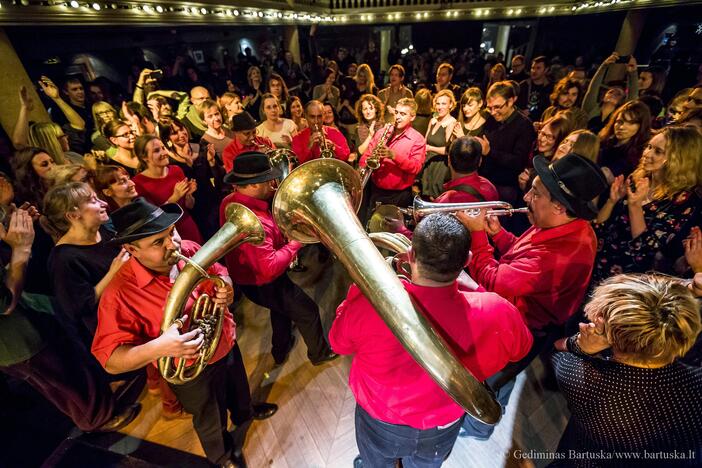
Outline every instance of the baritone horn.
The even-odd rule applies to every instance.
[[[190,259],[177,252],[173,252],[177,258],[186,262],[171,289],[167,298],[161,328],[162,334],[177,321],[183,326],[182,316],[192,292],[201,282],[209,280],[221,287],[227,285],[222,278],[208,274],[207,269],[219,259],[233,249],[245,242],[260,244],[265,236],[263,227],[257,216],[249,208],[237,203],[230,203],[225,210],[227,221]],[[189,314],[190,329],[200,328],[205,336],[199,356],[191,363],[187,363],[185,359],[166,356],[158,359],[159,371],[165,380],[173,384],[183,384],[197,377],[205,367],[217,348],[219,342],[226,306],[216,305],[207,294],[202,294],[194,303]]]
[[[294,170],[280,185],[273,201],[272,211],[276,223],[287,237],[303,243],[321,242],[333,252],[394,334],[419,365],[423,367],[442,389],[473,417],[488,424],[497,424],[503,411],[492,395],[461,363],[423,315],[417,311],[409,294],[362,227],[356,215],[362,196],[361,180],[357,172],[349,165],[336,159],[316,159],[303,164]]]

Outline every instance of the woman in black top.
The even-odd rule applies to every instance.
[[[689,350],[702,328],[698,303],[689,289],[678,280],[663,275],[644,274],[640,275],[621,275],[610,278],[597,288],[585,309],[589,324],[580,324],[580,333],[555,343],[558,350],[553,359],[557,379],[572,415],[557,450],[563,457],[555,466],[621,466],[621,462],[577,458],[569,454],[602,453],[614,457],[618,453],[638,453],[642,460],[645,452],[683,453],[688,460],[677,460],[694,466],[699,460],[702,444],[702,369],[685,365],[676,360]]]
[[[72,328],[89,350],[97,324],[97,308],[100,297],[106,286],[130,256],[118,246],[106,244],[112,236],[102,225],[109,220],[107,203],[98,198],[90,186],[80,182],[73,182],[52,188],[45,197],[42,225],[57,241],[49,257],[48,263],[53,283],[54,293],[58,301],[61,312],[68,320]]]

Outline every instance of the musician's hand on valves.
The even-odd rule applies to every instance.
[[[392,217],[387,216],[383,218],[384,226],[388,232],[398,233],[404,231],[405,229],[404,221],[401,219],[399,219]]]
[[[226,306],[230,305],[234,299],[234,291],[232,285],[227,284],[223,287],[215,286],[215,294],[213,300],[215,304]]]
[[[458,211],[455,215],[458,220],[471,232],[485,231],[487,222],[486,221],[486,209],[480,209],[478,213],[467,211]]]
[[[187,319],[187,315],[177,320],[160,336],[153,341],[157,342],[158,356],[166,356],[190,359],[197,358],[204,339],[204,335],[201,330],[197,328],[186,333],[181,334],[179,330]]]
[[[391,149],[385,146],[381,146],[376,148],[376,153],[379,159],[387,158],[392,160],[393,158],[394,160],[394,154]]]

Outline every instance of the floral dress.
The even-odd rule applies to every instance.
[[[629,215],[626,200],[620,201],[615,207],[609,219],[603,223],[594,225],[598,240],[598,246],[592,281],[592,286],[613,275],[624,273],[646,272],[653,269],[665,273],[671,273],[673,263],[684,254],[682,242],[689,234],[691,227],[700,225],[702,212],[702,200],[696,192],[685,191],[679,193],[670,199],[655,200],[643,206],[646,230],[636,238],[632,239]]]

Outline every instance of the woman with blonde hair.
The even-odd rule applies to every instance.
[[[226,92],[217,99],[222,113],[225,127],[231,128],[231,119],[236,115],[241,114],[244,110],[241,98],[238,94],[231,92]]]
[[[106,124],[113,120],[118,119],[119,116],[117,111],[109,102],[99,101],[92,104],[92,115],[95,128],[91,136],[91,141],[93,145],[94,149],[105,151],[112,149],[114,152],[116,150],[109,140],[102,134],[102,127]]]
[[[556,341],[557,352],[553,358],[555,373],[560,389],[567,401],[571,416],[557,449],[557,454],[578,453],[684,453],[691,461],[702,445],[702,373],[699,368],[686,365],[677,360],[689,351],[702,329],[698,303],[690,290],[678,279],[656,274],[629,274],[613,276],[597,287],[585,309],[589,324],[580,323],[580,332],[570,338]]]
[[[435,94],[433,98],[433,108],[435,112],[435,117],[431,119],[425,135],[426,143],[426,161],[421,174],[422,194],[427,197],[434,198],[443,192],[443,185],[451,178],[447,163],[446,148],[453,130],[456,119],[450,114],[457,104],[452,90],[444,89]]]
[[[597,216],[595,227],[599,242],[597,255],[592,280],[594,284],[610,276],[620,273],[643,272],[653,269],[663,272],[672,271],[672,262],[683,255],[683,241],[688,235],[692,226],[700,224],[702,201],[695,190],[702,180],[702,134],[695,128],[675,126],[665,128],[649,140],[638,167],[627,180],[621,175],[615,178],[611,186],[609,197]]]
[[[501,63],[497,63],[491,67],[489,71],[487,84],[484,89],[488,90],[494,83],[506,80],[507,78],[507,74],[506,67]]]
[[[598,136],[588,130],[580,129],[569,133],[559,144],[552,158],[554,162],[569,153],[575,153],[597,163],[600,147],[600,141]]]
[[[83,165],[77,164],[56,165],[52,170],[50,176],[52,180],[52,185],[55,186],[62,185],[71,182],[81,182],[89,184],[90,186],[94,188],[94,184],[95,172]]]
[[[261,102],[261,97],[264,91],[262,74],[260,68],[256,66],[250,66],[247,71],[247,86],[242,103],[245,110],[251,114],[254,118],[258,118],[258,112]]]
[[[29,129],[29,146],[44,148],[52,157],[56,164],[64,164],[68,162],[80,164],[83,162],[83,158],[80,154],[70,151],[68,137],[60,125],[52,122],[39,122],[31,125]]]
[[[374,76],[370,66],[365,63],[361,63],[358,67],[355,74],[354,79],[356,83],[357,89],[360,95],[367,94],[377,95],[378,89],[376,85],[375,86]]]

